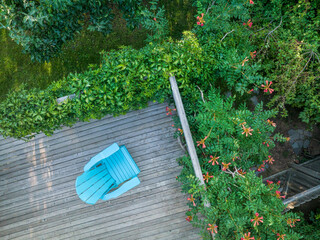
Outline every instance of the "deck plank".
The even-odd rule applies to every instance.
[[[5,139],[0,136],[0,239],[9,239],[126,239],[201,239],[197,229],[193,228],[185,219],[185,213],[188,209],[186,195],[182,193],[180,185],[175,178],[181,170],[175,159],[184,155],[177,141],[173,137],[172,119],[165,112],[166,104],[150,103],[149,107],[117,117],[107,116],[103,119],[77,123],[71,128],[64,127],[49,138],[41,133],[29,142],[9,138]],[[114,142],[126,145],[141,171],[139,175],[141,184],[116,199],[104,202],[99,200],[97,204],[92,206],[83,203],[76,194],[74,186],[76,177],[82,174],[84,165],[96,154]]]

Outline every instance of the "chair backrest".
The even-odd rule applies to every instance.
[[[118,185],[136,176],[140,173],[140,171],[138,167],[132,158],[125,146],[121,146],[120,149],[110,156],[103,160],[105,166],[112,177],[116,182],[117,186]]]

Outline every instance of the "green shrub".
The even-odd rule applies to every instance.
[[[120,50],[103,53],[103,60],[99,68],[94,67],[82,74],[71,74],[66,78],[52,84],[45,90],[27,90],[9,94],[8,98],[0,104],[0,132],[4,137],[9,136],[19,138],[31,138],[33,134],[41,131],[47,134],[51,134],[63,125],[72,125],[76,120],[85,121],[94,118],[100,118],[108,114],[123,114],[132,109],[137,109],[146,106],[148,101],[157,100],[161,102],[170,97],[170,87],[168,78],[170,73],[176,75],[182,90],[182,94],[187,94],[189,88],[193,89],[200,75],[210,75],[210,68],[202,69],[204,62],[209,62],[201,55],[202,50],[193,34],[186,32],[184,38],[179,41],[168,41],[161,44],[149,44],[143,48],[136,50],[126,46]],[[76,94],[76,98],[61,105],[56,104],[55,99],[69,94]],[[208,79],[199,84],[201,87],[209,84]],[[35,117],[39,121],[31,121]]]
[[[189,204],[190,209],[187,213],[187,220],[191,222],[194,226],[201,227],[204,239],[211,239],[207,230],[216,232],[215,239],[219,240],[232,239],[289,239],[291,240],[302,239],[302,237],[294,231],[295,222],[300,221],[297,215],[293,213],[280,214],[284,209],[283,203],[277,196],[277,184],[272,184],[267,186],[262,183],[262,179],[257,177],[254,172],[251,171],[243,176],[241,174],[233,176],[224,172],[215,173],[213,177],[209,179],[205,186],[200,186],[193,175],[188,176],[188,181],[183,183],[183,188],[187,189],[190,195]],[[206,201],[211,203],[211,208],[203,207]],[[211,230],[211,226],[217,227]]]
[[[203,97],[192,105],[187,105],[186,110],[196,149],[206,186],[200,186],[198,180],[195,179],[192,165],[189,157],[184,157],[178,160],[183,169],[177,179],[183,183],[183,190],[190,195],[189,200],[190,209],[187,213],[187,220],[201,229],[205,239],[209,238],[207,229],[214,225],[218,226],[216,237],[217,240],[246,238],[249,234],[256,239],[276,239],[277,234],[286,235],[286,239],[300,239],[299,235],[292,231],[289,223],[298,218],[294,213],[281,214],[285,207],[280,199],[281,197],[277,184],[270,183],[267,187],[262,183],[262,179],[256,176],[257,172],[262,171],[266,164],[273,164],[274,160],[268,151],[275,146],[275,142],[288,140],[279,134],[271,135],[275,128],[275,123],[268,119],[276,114],[276,112],[263,110],[262,103],[257,105],[253,111],[249,111],[245,105],[236,108],[234,102],[235,97],[225,97],[220,95],[216,89],[203,93]],[[257,212],[263,219],[258,226],[251,222]],[[210,208],[203,206],[206,201],[212,204]],[[177,121],[176,126],[180,126]]]
[[[314,212],[315,211],[311,211],[309,216],[305,218],[303,215],[303,213],[301,212],[297,213],[299,214],[301,219],[301,223],[297,226],[297,232],[298,232],[303,236],[305,240],[311,240],[318,239],[320,235],[320,210],[319,208]]]
[[[290,105],[301,109],[300,117],[304,122],[311,123],[319,123],[320,107],[319,83],[320,67],[320,33],[319,29],[320,23],[320,1],[287,1],[277,0],[275,1],[255,1],[256,3],[252,10],[253,20],[262,28],[253,35],[253,41],[257,46],[257,56],[261,61],[262,70],[264,75],[274,82],[274,87],[275,93],[271,101],[268,106],[280,109],[283,116],[287,116],[286,105]]]

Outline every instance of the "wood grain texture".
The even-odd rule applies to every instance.
[[[193,228],[185,219],[185,213],[188,209],[186,196],[182,194],[180,185],[175,178],[181,170],[175,159],[184,155],[178,143],[173,137],[172,118],[166,115],[165,104],[150,103],[148,108],[130,112],[125,115],[117,117],[107,116],[100,120],[75,124],[72,128],[63,128],[50,137],[40,134],[28,143],[20,140],[0,138],[0,239],[103,239],[201,239],[197,229]],[[142,172],[138,175],[142,183],[116,199],[108,201],[99,201],[93,206],[83,203],[77,195],[74,187],[76,177],[82,174],[84,165],[95,155],[116,141],[119,145],[125,145]]]

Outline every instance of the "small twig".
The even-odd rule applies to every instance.
[[[184,151],[186,154],[187,152],[187,151],[185,147],[183,145],[181,141],[181,137],[180,139],[181,135],[180,137],[179,135],[177,139],[180,146]]]
[[[265,43],[266,41],[271,34],[277,29],[279,28],[282,22],[282,16],[279,24],[275,29],[274,29],[268,33],[265,39]]]
[[[304,67],[299,73],[295,80],[293,81],[292,85],[294,85],[301,74],[305,69],[312,58],[314,54],[313,50],[312,52],[311,50],[310,57]]]
[[[201,93],[201,97],[204,103],[205,103],[204,96],[202,91],[199,86],[196,85],[196,86],[199,90]]]
[[[237,171],[239,171],[235,166],[235,171],[233,172],[229,169],[228,169],[225,171],[224,172],[228,174],[231,174],[234,179],[235,175],[237,175],[243,177],[245,177]]]
[[[318,142],[320,142],[320,140],[316,139],[317,138],[312,138],[312,140],[314,140]]]
[[[231,174],[233,178],[235,177],[235,173],[231,171],[228,169],[227,170],[223,172],[226,172],[224,173]]]
[[[206,13],[207,15],[209,11],[211,8],[212,8],[215,3],[215,0],[214,0],[211,5],[207,8]]]
[[[223,40],[226,36],[234,31],[234,29],[231,31],[226,33],[222,39],[220,40],[222,43]]]
[[[267,39],[269,39],[270,34],[272,37],[272,33],[278,28],[279,28],[282,22],[282,18],[281,16],[281,20],[278,26],[267,34],[267,35],[264,42],[266,43]],[[258,55],[259,55],[262,50],[263,50],[264,46],[262,46],[260,50],[255,54]],[[271,20],[270,25],[272,22]]]
[[[258,32],[266,28],[264,27],[262,28],[257,30],[254,32]],[[275,20],[270,21],[270,24],[269,22],[268,26],[274,21]]]
[[[316,56],[319,62],[320,62],[320,60],[318,54],[315,52],[313,52],[314,56]]]

